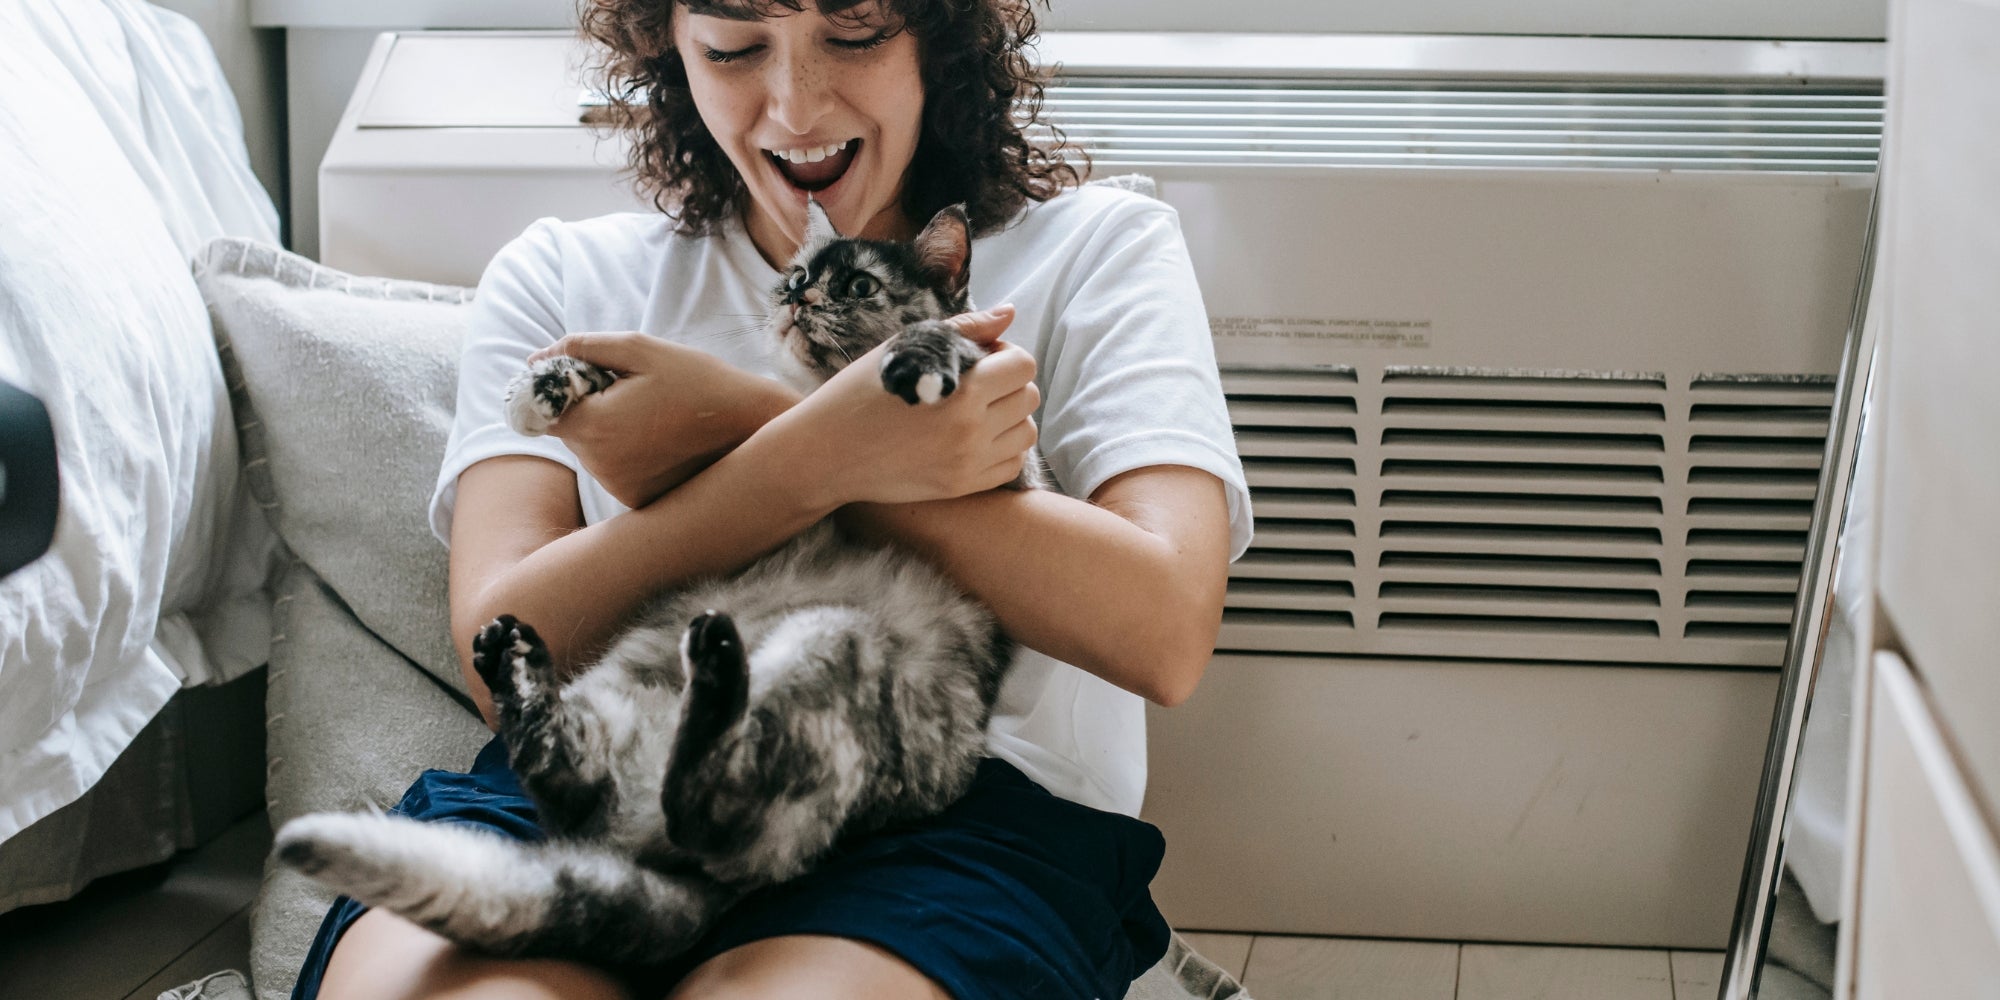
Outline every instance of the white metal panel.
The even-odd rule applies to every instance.
[[[1882,651],[1875,659],[1865,806],[1855,964],[1858,1000],[1904,1000],[1908,998],[1991,998],[2000,987],[2000,851],[1990,819],[1982,813],[1924,692],[1907,664],[1896,654]]]
[[[1147,25],[1132,25],[1123,30],[1050,31],[1037,44],[1038,59],[1069,74],[1192,77],[1239,75],[1290,77],[1359,76],[1471,78],[1475,79],[1612,78],[1631,80],[1724,79],[1751,78],[1784,81],[1879,81],[1883,75],[1884,48],[1880,43],[1765,41],[1752,34],[1729,39],[1663,38],[1549,37],[1555,33],[1533,33],[1536,37],[1501,37],[1478,32],[1328,34],[1272,33],[1249,19],[1201,32],[1146,30]]]
[[[1714,949],[1726,943],[1777,679],[1771,673],[1669,669],[1609,670],[1602,665],[1217,655],[1195,695],[1176,709],[1149,711],[1150,779],[1143,818],[1160,826],[1170,847],[1153,893],[1173,925],[1231,931]]]
[[[1880,38],[1884,36],[1885,0],[1659,0],[1613,3],[1596,0],[1544,0],[1499,4],[1477,0],[1373,0],[1333,3],[1322,0],[1267,0],[1252,4],[1216,4],[1207,0],[1057,0],[1046,20],[1051,27],[1170,31],[1212,31],[1425,32],[1466,34],[1708,36],[1727,38]]]
[[[1378,0],[1333,4],[1317,0],[1273,0],[1251,5],[1218,5],[1202,0],[1062,0],[1042,17],[1049,28],[1173,31],[1424,32],[1428,33],[1707,36],[1726,38],[1883,38],[1884,0],[1768,0],[1750,5],[1733,0],[1654,0],[1644,3],[1605,4],[1591,0],[1543,0],[1522,4],[1495,4],[1471,0]],[[260,26],[331,28],[554,28],[574,22],[572,0],[349,0],[333,5],[320,0],[251,0],[252,20]]]
[[[1723,378],[1707,375],[1619,376],[1368,366],[1326,369],[1224,368],[1224,384],[1258,518],[1250,551],[1233,567],[1219,648],[1250,651],[1513,657],[1702,665],[1775,666],[1782,657],[1833,387],[1824,378]]]
[[[1071,76],[1049,87],[1044,108],[1047,121],[1104,166],[1145,167],[1168,164],[1822,171],[1871,173],[1880,141],[1882,97],[1876,84],[1841,88],[1682,82],[1673,85],[1620,82],[1546,84],[1445,81],[1215,79]]]

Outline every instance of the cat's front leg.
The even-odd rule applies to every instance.
[[[929,320],[911,324],[893,337],[884,349],[880,370],[885,388],[910,404],[939,402],[953,393],[963,372],[985,355],[985,350],[958,332],[956,327],[943,321]]]
[[[541,436],[573,404],[585,396],[608,388],[616,379],[615,373],[584,361],[559,355],[536,362],[514,377],[507,387],[503,408],[509,426],[518,433],[528,436]]]
[[[607,821],[611,782],[581,745],[590,722],[560,697],[562,684],[546,647],[533,628],[505,614],[484,628],[473,641],[473,667],[492,695],[501,736],[510,753],[511,766],[538,807],[539,821],[549,831],[568,835],[591,836],[602,832]]]
[[[961,375],[988,353],[985,349],[959,333],[953,325],[940,321],[924,321],[910,325],[889,341],[882,360],[882,375],[885,388],[912,404],[938,402],[954,393]],[[1004,488],[1018,490],[1044,489],[1048,482],[1038,450],[1030,449],[1024,460],[1022,472]]]

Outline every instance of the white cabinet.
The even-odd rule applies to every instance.
[[[2000,366],[2000,113],[2000,0],[1900,0],[1893,6],[1883,213],[1884,353],[1876,420],[1883,447],[1878,493],[1873,665],[1860,758],[1862,781],[1849,860],[1856,879],[1839,995],[1871,1000],[2000,998],[2000,727],[2000,400],[1992,375]]]
[[[1862,863],[1864,881],[1860,901],[1856,996],[1862,1000],[2000,998],[2000,858],[1991,829],[1965,784],[1918,682],[1900,656],[1878,653],[1874,675]]]

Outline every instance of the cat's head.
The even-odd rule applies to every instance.
[[[840,236],[818,203],[808,200],[806,237],[774,293],[770,326],[796,360],[821,382],[914,321],[943,318],[967,311],[970,246],[969,220],[962,204],[943,208],[910,242],[870,240]]]

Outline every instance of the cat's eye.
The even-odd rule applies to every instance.
[[[808,274],[805,268],[797,267],[792,269],[786,281],[785,287],[786,293],[795,295],[803,289],[808,281]]]
[[[850,298],[865,298],[876,294],[881,288],[879,281],[871,275],[866,273],[860,273],[851,278],[846,287],[846,296]]]

